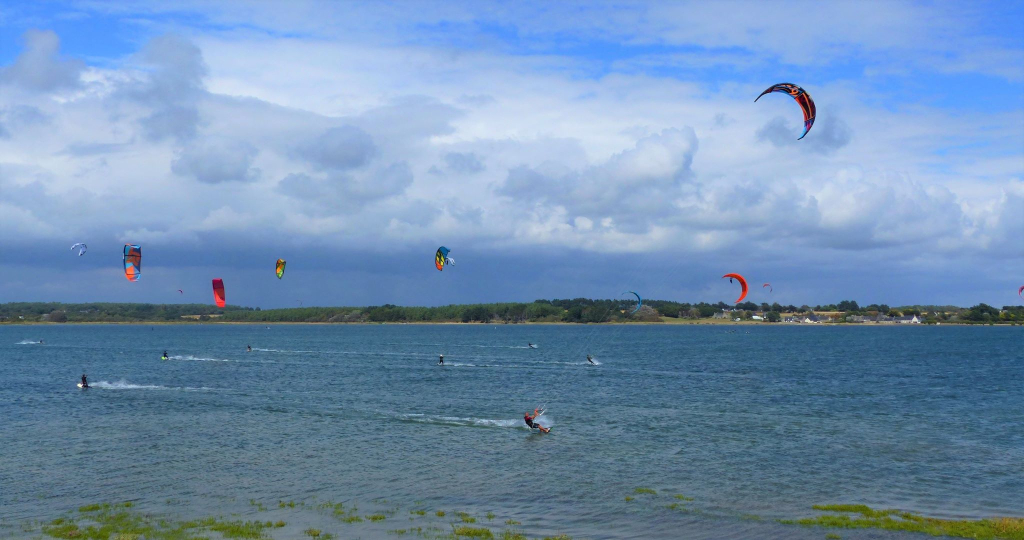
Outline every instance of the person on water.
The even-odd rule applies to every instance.
[[[165,350],[162,355],[162,359],[166,360],[170,357],[169,356],[166,350]]]
[[[440,354],[439,356],[439,360],[438,365],[444,365],[444,358],[443,354]]]
[[[530,348],[534,348],[534,345],[533,344],[528,342],[528,347]]]
[[[248,352],[252,352],[252,350],[251,345],[247,345],[247,350]]]
[[[586,356],[588,362],[593,365],[596,365],[594,361],[593,360],[592,356],[588,354],[587,357]]]
[[[89,387],[86,374],[83,373],[81,377],[81,385],[84,389]]]
[[[551,430],[542,426],[536,423],[535,420],[539,414],[539,408],[533,411],[532,416],[530,412],[526,412],[524,415],[524,420],[527,425],[532,429],[539,429],[542,433],[547,433]]]
[[[45,341],[41,340],[40,339],[39,344],[44,344],[44,342]]]

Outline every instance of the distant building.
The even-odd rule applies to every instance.
[[[717,312],[713,315],[713,319],[726,319],[730,318],[730,314],[729,313],[724,311],[719,311],[721,312]]]
[[[895,322],[902,324],[920,324],[921,322],[917,315],[912,316],[904,316],[895,318]]]

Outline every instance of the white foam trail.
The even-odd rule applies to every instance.
[[[158,385],[143,385],[130,383],[123,379],[119,381],[115,382],[102,381],[90,383],[90,387],[95,388],[115,390],[176,390],[197,391],[212,390],[212,388],[202,387],[198,388],[188,387],[169,387]]]
[[[42,344],[37,340],[23,340],[19,342],[16,344],[23,345],[37,345]]]
[[[235,360],[203,357],[197,357],[190,355],[173,355],[168,357],[169,360],[197,361],[214,362],[231,362]]]
[[[522,420],[508,419],[493,419],[469,417],[459,417],[416,414],[401,414],[396,416],[402,420],[429,424],[459,426],[478,427],[515,428],[521,427],[528,428]]]

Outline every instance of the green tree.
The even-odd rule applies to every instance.
[[[777,311],[771,311],[765,314],[765,319],[769,322],[781,322],[781,314]]]

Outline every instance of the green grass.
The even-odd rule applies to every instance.
[[[445,511],[442,511],[440,510],[436,512],[436,516],[439,517],[444,517],[445,515]]]
[[[675,494],[673,498],[684,501],[694,501],[694,497],[690,497],[680,494]]]
[[[623,499],[627,502],[633,501],[634,499],[634,498],[630,496],[627,496]]]
[[[634,491],[635,494],[642,494],[657,495],[657,494],[656,490],[648,488],[642,487],[637,487]]]
[[[494,513],[493,512],[489,512],[486,514],[486,518],[490,521],[491,521],[496,517]]]
[[[829,533],[825,535],[825,538],[829,540],[839,540],[842,538],[841,535],[833,533]]]
[[[984,540],[993,539],[1024,540],[1024,518],[1012,518],[1008,517],[973,520],[950,520],[924,517],[913,513],[892,509],[875,510],[865,505],[814,505],[814,509],[829,513],[815,517],[792,520],[778,520],[782,523],[802,525],[852,529],[871,528],[923,533],[935,536],[946,536]]]
[[[414,510],[409,512],[412,514],[414,514],[420,516],[424,516],[426,513],[426,511],[424,510]]]
[[[386,519],[387,517],[386,515],[382,514],[373,514],[366,516],[367,521],[368,520],[374,522],[382,521]]]
[[[459,512],[457,513],[463,523],[476,523],[476,518],[465,512]]]
[[[512,526],[513,525],[521,525],[521,522],[511,519],[509,519],[505,521],[505,524],[508,525]]]
[[[303,531],[304,534],[311,537],[312,538],[319,538],[321,534],[322,531],[318,529],[310,528]]]
[[[457,527],[454,527],[453,534],[457,537],[479,538],[484,539],[494,539],[494,534],[490,529],[484,528],[479,528],[464,526]]]
[[[362,522],[363,518],[358,515],[351,515],[340,518],[342,522],[349,523],[353,523]]]

